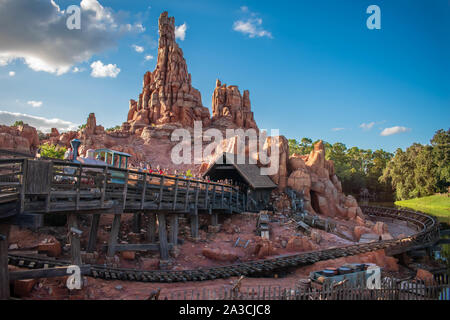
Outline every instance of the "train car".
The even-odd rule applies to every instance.
[[[353,287],[357,287],[371,289],[379,289],[381,286],[381,268],[374,264],[367,263],[365,264],[346,264],[338,268],[327,268],[323,270],[312,272],[310,274],[311,285],[317,289],[330,288],[339,284],[349,285]]]

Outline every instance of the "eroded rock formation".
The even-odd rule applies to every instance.
[[[0,125],[0,148],[11,151],[34,154],[37,149],[39,145],[39,137],[36,129],[33,127],[26,124],[16,126],[10,126]]]
[[[288,165],[289,170],[279,172],[288,172],[287,185],[294,190],[298,192],[303,192],[305,200],[305,208],[309,211],[319,213],[331,217],[338,217],[353,220],[358,220],[364,225],[364,217],[362,212],[357,203],[356,199],[352,195],[345,196],[342,191],[342,185],[335,173],[334,165],[333,161],[325,159],[325,149],[322,141],[318,141],[309,155],[294,155],[289,158]],[[283,179],[286,177],[282,176],[278,179]]]
[[[214,124],[229,127],[234,127],[248,129],[250,128],[257,129],[257,127],[252,110],[251,109],[250,94],[248,90],[244,91],[242,96],[237,86],[228,86],[225,84],[222,85],[220,80],[216,80],[216,87],[213,94],[212,103],[213,116],[212,120]]]
[[[163,12],[159,19],[159,32],[160,36],[156,69],[152,72],[145,72],[142,92],[139,96],[138,101],[130,100],[129,112],[127,120],[130,124],[132,128],[152,124],[178,123],[184,126],[188,126],[192,127],[194,121],[202,121],[204,126],[210,125],[210,116],[209,109],[203,106],[200,92],[191,86],[191,76],[188,72],[186,63],[181,50],[175,40],[175,32],[174,17],[168,17],[168,12]]]

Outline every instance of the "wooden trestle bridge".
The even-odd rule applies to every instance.
[[[78,214],[91,214],[92,218],[87,251],[91,252],[95,250],[100,214],[114,214],[108,246],[108,256],[113,256],[116,251],[137,250],[160,250],[161,260],[167,260],[172,246],[178,243],[178,217],[183,214],[189,217],[191,225],[191,238],[198,238],[199,222],[199,213],[209,214],[213,225],[218,225],[218,214],[240,213],[246,210],[246,195],[234,186],[179,177],[104,166],[80,164],[59,160],[38,160],[22,158],[24,159],[0,159],[0,218],[14,215],[51,213],[56,214],[67,213],[69,231],[78,229]],[[123,213],[133,213],[135,221],[139,223],[141,213],[149,216],[148,234],[149,244],[117,244],[121,218]],[[79,263],[79,248],[73,248],[73,259]],[[71,232],[71,244],[77,247],[76,233]],[[158,224],[159,240],[156,243],[156,228]],[[170,234],[167,233],[167,223],[171,225]]]

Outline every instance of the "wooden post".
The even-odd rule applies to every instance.
[[[144,175],[143,189],[142,191],[141,198],[141,202],[140,209],[143,210],[144,208],[145,198],[147,186],[147,172],[145,172]]]
[[[194,239],[198,239],[199,222],[198,211],[197,209],[194,209],[193,212],[190,217],[191,227],[191,237]]]
[[[132,229],[134,233],[140,233],[141,223],[141,213],[139,212],[134,212],[133,214]]]
[[[168,260],[169,256],[166,225],[166,214],[164,213],[158,213],[159,234],[160,254],[161,260]]]
[[[216,194],[216,184],[214,184],[213,189],[213,193],[212,208],[216,207],[215,206]]]
[[[123,200],[122,213],[124,209],[125,211],[126,204],[127,192],[128,186],[129,172],[127,169],[126,173],[124,185],[123,194]]]
[[[225,207],[224,206],[224,187],[222,184],[221,188],[222,187],[221,202],[221,208]]]
[[[155,243],[156,241],[156,213],[148,213],[149,221],[147,233],[147,240],[151,243]]]
[[[0,224],[0,300],[5,300],[9,299],[10,295],[9,281],[8,260],[8,241],[10,229],[10,225],[6,224]]]
[[[162,176],[161,179],[160,185],[159,198],[158,209],[161,209],[162,207],[163,194],[164,186],[165,176]]]
[[[77,191],[76,198],[76,208],[77,212],[79,210],[80,196],[81,183],[82,175],[82,166],[80,162],[79,167],[79,171],[77,184],[76,193]]]
[[[26,184],[27,166],[28,160],[25,159],[22,163],[22,174],[21,179],[20,198],[20,205],[19,212],[22,213],[24,212],[25,204],[25,196]]]
[[[106,165],[103,171],[103,175],[102,188],[101,187],[102,191],[100,202],[101,208],[104,208],[105,204],[104,201],[105,201],[106,193],[107,177],[108,173],[108,168]],[[106,159],[105,160],[106,162]]]
[[[119,214],[117,208],[115,208],[116,209],[115,211],[114,218],[112,226],[110,233],[108,248],[107,255],[109,257],[113,257],[115,253],[115,249],[117,242],[120,229],[121,211]]]
[[[177,246],[178,242],[178,215],[176,214],[172,214],[170,218],[171,231],[170,232],[170,241],[168,241],[174,245],[172,246]]]
[[[217,226],[218,224],[218,213],[216,212],[212,212],[211,217],[211,222],[212,226]]]
[[[71,228],[78,229],[78,218],[77,214],[73,213],[72,213],[68,215],[68,223],[69,239],[71,247],[71,260],[73,264],[78,265],[82,265],[81,254],[80,239],[80,235],[71,230]]]
[[[205,198],[205,204],[204,206],[206,210],[208,208],[209,200],[209,181],[206,185]]]
[[[100,214],[93,214],[92,217],[91,221],[91,225],[89,235],[89,239],[87,248],[87,252],[91,252],[95,251],[96,247],[97,235],[100,218]]]
[[[190,185],[191,181],[189,180],[188,180],[186,191],[185,202],[185,211],[187,211],[189,206],[189,193]]]
[[[179,180],[180,179],[176,178],[175,185],[174,198],[172,208],[172,210],[176,210],[176,206],[178,193],[178,188]]]

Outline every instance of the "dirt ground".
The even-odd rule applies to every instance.
[[[223,265],[258,259],[255,249],[258,239],[254,231],[256,226],[256,214],[250,214],[220,216],[219,223],[221,227],[218,233],[208,232],[209,215],[201,216],[200,223],[200,239],[195,241],[189,237],[189,219],[180,219],[179,236],[183,243],[178,246],[176,258],[172,257],[170,269],[175,270],[184,270]],[[146,283],[102,280],[84,276],[85,284],[84,289],[70,292],[65,285],[66,278],[42,279],[37,281],[32,291],[25,299],[147,299],[153,290],[161,288],[161,297],[174,293],[183,295],[185,290],[219,289],[231,286],[238,278],[223,279],[208,281],[165,284],[161,283]],[[287,275],[275,275],[271,278],[245,278],[242,282],[242,288],[264,286],[295,287],[299,280],[308,277],[310,272],[328,267],[335,267],[347,263],[375,263],[384,268],[385,271],[400,274],[404,271],[395,258],[386,256],[383,250],[355,256],[319,262],[312,265],[295,269]],[[70,260],[68,246],[66,242],[67,227],[46,227],[36,232],[16,227],[11,228],[10,247],[19,248],[9,251],[23,254],[23,250],[36,254],[35,247],[42,242],[60,241],[63,248],[60,259]],[[274,248],[273,256],[291,254],[304,251],[303,249],[294,251],[286,249],[286,244],[292,236],[306,237],[303,233],[297,230],[293,221],[287,216],[277,214],[271,217],[270,230],[270,239]],[[153,270],[158,269],[159,252],[136,252],[135,260],[126,260],[119,252],[116,259],[121,267],[125,268]],[[131,223],[132,215],[123,215],[119,243],[145,243],[147,218],[143,219],[141,232],[137,234],[131,233]],[[101,216],[97,245],[98,257],[94,263],[101,264],[105,263],[104,247],[107,243],[113,216],[105,214]],[[310,239],[312,250],[344,246],[355,243],[318,229],[321,240],[318,244]],[[201,251],[208,248],[230,253],[238,257],[231,261],[218,261],[205,257]],[[402,223],[398,224],[387,221],[389,231],[394,238],[401,234],[408,235],[414,233],[413,229]],[[86,246],[89,227],[89,218],[80,219],[80,227],[83,231],[81,242],[82,248]],[[354,226],[351,222],[338,220],[343,229],[352,230]],[[233,246],[238,237],[245,243],[250,240],[247,248]]]

